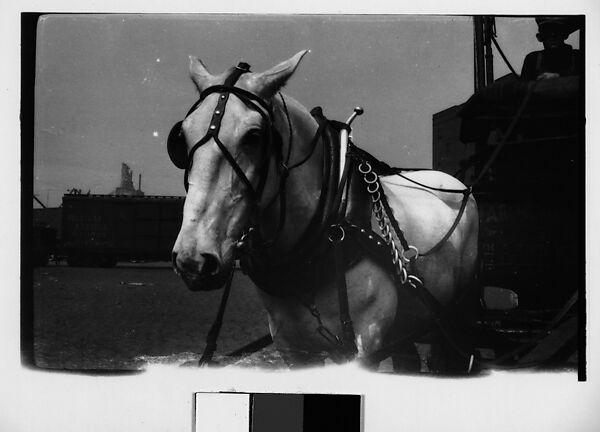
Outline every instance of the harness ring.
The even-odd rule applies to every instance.
[[[378,192],[379,188],[380,187],[378,182],[376,181],[367,185],[367,191],[372,194],[376,192]],[[371,190],[371,185],[374,185],[374,190]]]
[[[403,284],[405,284],[409,278],[409,277],[407,273],[406,268],[402,267],[400,273],[400,282]],[[414,285],[412,286],[415,288],[416,288]]]
[[[418,249],[414,246],[413,245],[409,245],[409,249],[405,250],[402,251],[402,259],[407,263],[415,260],[419,257],[419,253]],[[409,256],[407,258],[407,252]]]
[[[392,248],[392,250],[391,254],[393,257],[393,262],[394,264],[398,264],[399,262],[399,254],[397,249],[396,248]]]
[[[330,233],[328,236],[328,240],[333,243],[334,242],[340,242],[344,240],[345,238],[345,231],[341,225],[331,225],[330,228],[339,228],[341,234],[339,239],[332,238],[332,234],[331,230]]]
[[[376,216],[381,217],[383,216],[383,210],[380,202],[375,202],[373,206],[373,212],[374,212]]]
[[[409,277],[408,275],[409,284],[415,289],[417,288],[416,283],[420,284],[422,287],[423,283],[417,276],[411,275]]]
[[[372,184],[377,182],[378,178],[377,174],[375,172],[371,171],[364,173],[364,181],[368,184]],[[369,180],[368,175],[371,174],[372,174],[373,177],[372,180]]]
[[[382,233],[383,237],[387,238],[390,232],[389,226],[387,224],[383,226]]]
[[[361,162],[358,167],[359,172],[363,174],[366,174],[372,171],[372,168],[368,161],[367,163],[365,160],[365,162]],[[365,170],[363,167],[365,164],[368,168]]]

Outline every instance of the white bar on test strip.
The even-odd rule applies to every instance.
[[[238,393],[195,393],[195,432],[250,432],[250,394]]]

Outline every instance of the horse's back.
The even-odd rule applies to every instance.
[[[433,195],[447,204],[460,203],[464,195],[456,192],[465,190],[466,186],[458,179],[444,172],[432,170],[420,170],[404,172],[399,175],[382,176],[381,181],[384,185],[392,194],[400,199],[410,196],[415,197],[423,196],[421,194]],[[435,189],[441,189],[453,192],[443,192]]]
[[[466,186],[457,179],[445,173],[432,170],[402,172],[402,176],[396,175],[381,177],[382,186],[394,215],[400,227],[404,232],[409,244],[416,246],[420,253],[426,253],[438,243],[451,229],[458,218],[458,222],[447,241],[447,247],[440,250],[440,254],[453,254],[459,262],[465,253],[473,258],[477,252],[478,217],[477,208],[474,198],[469,194],[463,210],[461,211],[465,194],[460,192],[466,190]],[[470,265],[474,259],[468,259]],[[449,190],[447,192],[435,189]]]

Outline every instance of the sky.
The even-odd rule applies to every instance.
[[[58,206],[64,193],[72,187],[101,194],[110,193],[119,184],[121,161],[132,167],[135,184],[142,173],[142,188],[147,195],[184,195],[182,172],[172,165],[166,153],[166,137],[173,123],[181,119],[198,96],[188,72],[189,55],[198,55],[212,73],[218,73],[242,60],[251,64],[254,71],[263,71],[303,49],[311,49],[284,90],[309,108],[320,104],[328,117],[344,121],[358,104],[366,111],[354,124],[354,142],[394,166],[430,168],[432,161],[432,114],[464,102],[473,92],[473,30],[471,17],[462,16],[356,15],[152,15],[138,14],[88,15],[49,15],[41,19],[38,28],[35,95],[34,194],[49,207]],[[542,48],[535,38],[536,26],[532,18],[497,18],[497,39],[517,72],[526,53]],[[510,72],[495,51],[494,64],[495,77]],[[567,42],[578,48],[578,31]]]

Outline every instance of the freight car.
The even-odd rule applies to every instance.
[[[96,265],[101,266],[113,266],[119,261],[159,261],[170,260],[171,249],[181,224],[184,198],[175,196],[144,196],[68,194],[63,196],[62,209],[62,236],[60,244],[60,253],[66,257],[69,265],[78,266]]]

